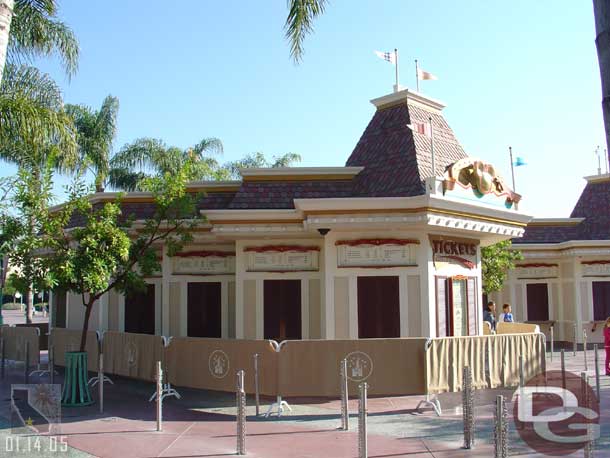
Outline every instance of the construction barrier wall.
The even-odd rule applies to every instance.
[[[264,395],[277,395],[278,354],[274,349],[275,342],[256,340],[237,340],[202,338],[176,337],[171,339],[165,353],[165,365],[170,383],[180,386],[221,391],[234,391],[236,382],[235,376],[238,371],[243,369],[245,373],[245,390],[249,393],[254,393],[254,355],[258,353],[259,383],[259,392]]]
[[[540,332],[539,324],[529,323],[524,323],[498,322],[496,326],[496,334],[513,334],[532,333],[536,333]]]
[[[278,389],[281,396],[322,396],[335,397],[340,394],[339,371],[341,359],[347,359],[348,384],[349,392],[356,395],[359,382],[366,381],[369,385],[369,394],[374,395],[423,394],[425,390],[424,353],[427,338],[397,338],[396,339],[318,340],[287,341],[283,343],[279,355]]]
[[[4,357],[8,360],[24,362],[26,358],[26,342],[29,342],[29,366],[35,366],[40,363],[39,330],[33,327],[25,327],[3,326],[0,329],[0,336],[4,342]]]
[[[61,328],[53,328],[50,337],[50,345],[53,349],[54,364],[60,366],[65,366],[65,353],[72,351],[79,351],[80,347],[81,334],[81,330],[73,330]],[[88,355],[88,371],[98,371],[98,343],[95,331],[88,331],[87,334],[85,349]]]
[[[38,328],[40,332],[39,337],[39,347],[41,351],[48,350],[48,340],[49,326],[48,322],[44,323],[36,323],[24,324],[26,323],[19,324],[15,324],[15,327],[31,327]]]
[[[156,379],[156,365],[157,361],[162,361],[163,357],[163,338],[159,336],[143,334],[125,333],[111,331],[103,333],[103,346],[104,372],[143,380],[152,381]]]
[[[473,385],[476,389],[518,386],[519,380],[519,356],[524,355],[524,374],[526,380],[541,373],[545,368],[545,339],[542,333],[506,334],[468,337],[372,339],[352,340],[309,340],[285,341],[278,345],[275,341],[220,339],[178,337],[165,340],[162,336],[113,332],[105,332],[103,336],[104,369],[106,373],[150,381],[155,379],[156,362],[162,360],[168,382],[177,386],[231,392],[235,390],[235,374],[242,369],[246,372],[246,392],[254,393],[254,355],[258,353],[259,391],[263,395],[292,397],[305,396],[337,397],[340,392],[339,366],[342,359],[346,359],[348,368],[348,386],[351,394],[356,394],[358,383],[367,381],[371,395],[416,395],[458,391],[462,389],[463,368],[468,365],[472,369]],[[54,328],[52,335],[56,364],[64,366],[64,352],[78,349],[81,332]],[[97,371],[97,340],[94,332],[89,332],[88,337],[89,370]]]

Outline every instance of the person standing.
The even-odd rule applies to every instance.
[[[486,311],[485,309],[483,319],[490,324],[491,330],[494,331],[496,330],[496,320],[495,315],[496,307],[495,302],[491,301],[490,300],[487,304]]]
[[[499,322],[510,322],[510,323],[514,322],[514,320],[512,312],[512,308],[510,304],[505,303],[503,306],[503,313],[501,313],[498,319]]]

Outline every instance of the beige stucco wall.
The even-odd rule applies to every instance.
[[[236,282],[231,280],[228,284],[228,338],[235,338],[236,334],[235,318],[236,300]]]
[[[243,282],[244,319],[244,338],[249,339],[256,339],[256,333],[257,329],[256,322],[257,317],[256,310],[256,301],[257,297],[256,284],[256,280],[247,280]]]
[[[407,278],[408,311],[408,321],[407,325],[410,336],[417,336],[421,331],[422,326],[421,313],[420,275],[409,275]]]
[[[334,295],[335,317],[335,338],[340,339],[349,339],[349,293],[348,278],[342,277],[335,277],[334,282]]]
[[[181,328],[180,323],[181,315],[180,310],[181,298],[180,283],[176,282],[171,282],[169,290],[169,308],[170,306],[169,315],[170,322],[169,324],[170,336],[180,336],[180,330]]]
[[[119,330],[119,293],[113,290],[108,293],[108,330],[117,331]]]
[[[316,279],[309,279],[309,332],[310,333],[309,338],[313,339],[317,339],[321,338],[321,301],[320,280]]]

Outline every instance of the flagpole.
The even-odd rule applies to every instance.
[[[415,59],[416,78],[416,89],[418,93],[419,91],[419,74],[418,65],[418,61],[419,60]]]
[[[512,148],[510,145],[509,147],[510,163],[511,167],[512,181],[513,187],[513,191],[517,192],[516,191],[515,183],[514,164],[513,159]]]
[[[394,49],[395,55],[395,77],[396,81],[395,92],[397,92],[400,90],[399,85],[399,66],[398,53],[397,48]]]
[[[432,117],[429,117],[430,137],[431,158],[432,176],[435,177],[436,175],[435,156],[434,149],[433,128],[432,121]]]

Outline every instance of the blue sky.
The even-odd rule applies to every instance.
[[[517,191],[524,195],[524,210],[537,216],[568,216],[585,182],[581,177],[596,173],[595,146],[604,144],[600,84],[591,1],[565,0],[457,1],[447,0],[331,0],[325,15],[317,21],[315,34],[307,38],[305,59],[298,67],[292,63],[283,34],[286,0],[163,1],[159,0],[61,0],[61,16],[76,32],[83,52],[78,73],[69,83],[52,61],[38,64],[60,81],[67,102],[99,106],[107,93],[120,97],[119,133],[114,149],[141,136],[156,137],[176,146],[186,147],[209,135],[221,138],[225,147],[224,159],[231,160],[258,150],[270,156],[291,152],[302,154],[304,166],[342,166],[374,112],[369,100],[392,91],[394,67],[374,56],[373,50],[399,49],[401,84],[414,87],[414,58],[418,58],[422,68],[439,76],[439,81],[422,82],[421,92],[446,102],[445,116],[468,153],[492,162],[509,178],[508,145],[529,164],[517,169]]]

